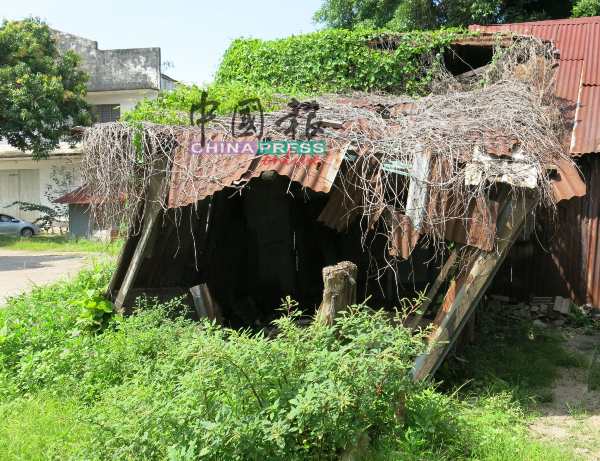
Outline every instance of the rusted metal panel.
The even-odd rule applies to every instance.
[[[587,185],[587,192],[585,196],[577,197],[559,203],[556,216],[549,211],[537,210],[535,218],[536,224],[534,233],[527,242],[520,242],[514,246],[494,281],[492,292],[526,300],[531,296],[561,296],[570,298],[579,304],[592,303],[595,307],[600,305],[600,155],[593,154],[577,160]]]
[[[585,58],[585,41],[587,38],[588,28],[588,24],[580,24],[564,23],[559,26],[559,31],[556,38],[557,41],[556,46],[559,50],[561,60],[579,60]]]
[[[53,201],[53,203],[62,204],[90,204],[91,202],[86,186],[81,186],[73,191]]]
[[[581,197],[585,195],[586,191],[586,185],[581,181],[579,173],[573,166],[568,163],[561,160],[556,161],[557,172],[551,179],[551,183],[555,197],[558,201],[571,199],[573,197]]]
[[[556,46],[560,52],[559,69],[557,77],[556,95],[562,99],[568,129],[572,131],[570,150],[571,154],[578,155],[600,151],[600,17],[582,18],[486,26],[472,25],[468,29],[489,32],[511,31],[516,33],[529,34],[541,39],[557,40]]]
[[[179,140],[180,144],[175,153],[171,176],[171,184],[169,196],[169,208],[181,207],[203,199],[226,187],[232,186],[238,181],[247,181],[254,177],[259,177],[263,171],[274,171],[318,192],[329,192],[335,179],[343,158],[343,154],[339,148],[327,141],[326,148],[326,155],[320,156],[321,164],[301,164],[300,156],[280,157],[277,162],[270,162],[267,166],[262,158],[251,155],[189,155],[189,142],[200,142],[199,134],[191,132],[183,132]],[[222,134],[208,134],[206,138],[216,142],[224,140]],[[244,141],[257,141],[256,138],[247,137],[238,139]]]
[[[575,125],[571,142],[571,153],[579,153],[600,152],[600,86],[582,86],[580,89],[578,106],[575,116]]]
[[[582,82],[585,85],[600,85],[600,22],[597,18],[596,22],[590,24],[589,26],[587,42],[587,46],[585,50],[585,61],[584,72]]]

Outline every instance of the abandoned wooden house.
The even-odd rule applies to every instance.
[[[538,210],[532,232],[532,238],[517,242],[506,261],[501,267],[493,285],[495,292],[523,300],[528,300],[530,296],[558,296],[569,297],[579,305],[587,303],[600,308],[600,64],[600,16],[511,24],[481,26],[477,25],[470,26],[470,30],[494,33],[517,33],[531,35],[540,39],[553,41],[559,53],[555,93],[564,115],[567,131],[565,139],[566,149],[581,173],[587,186],[586,194],[576,193],[573,199],[560,201],[556,214]]]
[[[307,315],[314,315],[324,296],[323,268],[348,260],[358,267],[352,280],[359,303],[369,297],[368,306],[393,310],[403,297],[425,290],[429,301],[406,321],[413,326],[434,324],[435,348],[415,362],[415,378],[422,378],[435,371],[482,298],[534,209],[554,209],[557,203],[585,193],[585,186],[563,146],[559,113],[552,94],[556,74],[554,52],[550,43],[521,36],[486,37],[479,37],[480,53],[467,48],[476,38],[466,37],[461,61],[471,53],[479,59],[500,42],[508,49],[485,74],[457,68],[445,73],[437,84],[445,90],[421,99],[375,95],[319,97],[298,107],[292,106],[299,129],[295,133],[285,111],[264,114],[264,133],[233,137],[230,117],[218,117],[205,127],[114,123],[88,129],[84,137],[84,172],[94,207],[107,214],[116,200],[101,200],[118,192],[126,195],[131,231],[121,253],[108,290],[119,309],[128,310],[141,293],[164,300],[188,294],[184,302],[194,309],[192,293],[204,300],[199,311],[230,327],[265,328],[277,315],[282,299],[290,295]],[[274,162],[253,154],[191,155],[190,146],[205,137],[207,142],[277,142],[311,140],[325,142],[326,150],[320,162],[302,163],[284,157]],[[302,126],[316,127],[308,137]]]

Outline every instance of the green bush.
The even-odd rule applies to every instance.
[[[252,85],[235,81],[217,84],[212,83],[201,87],[182,85],[167,93],[161,94],[159,98],[151,99],[145,98],[137,104],[135,108],[126,111],[122,114],[121,121],[127,121],[131,122],[144,121],[174,125],[190,125],[190,111],[193,104],[200,104],[202,92],[206,90],[208,100],[213,100],[219,102],[215,112],[219,115],[230,115],[240,101],[249,98],[259,98],[263,107],[264,112],[269,112],[280,109],[284,102],[281,96],[276,94],[274,88],[261,84]],[[301,97],[306,95],[298,93],[296,97]],[[285,102],[289,101],[288,97]]]
[[[349,30],[328,29],[317,32],[270,41],[241,38],[234,40],[224,55],[215,79],[216,84],[235,82],[277,88],[281,91],[318,93],[354,90],[367,91],[378,89],[389,92],[407,94],[422,94],[442,55],[442,51],[449,46],[453,39],[469,31],[447,30],[431,32],[413,32],[401,34],[383,30]],[[379,43],[385,48],[392,41],[394,49],[373,49],[368,43]]]
[[[0,311],[0,402],[28,395],[48,395],[79,402],[79,408],[70,417],[84,425],[95,436],[82,447],[81,456],[94,459],[181,459],[259,459],[334,459],[341,449],[365,431],[373,436],[389,431],[394,423],[393,409],[400,393],[413,391],[411,369],[414,357],[424,351],[423,332],[413,335],[408,329],[392,326],[384,313],[371,313],[363,306],[354,306],[331,327],[318,323],[304,329],[294,324],[295,312],[276,322],[281,333],[274,338],[223,329],[207,322],[202,325],[173,314],[179,300],[163,305],[142,298],[134,315],[92,333],[79,322],[81,307],[105,287],[111,267],[99,265],[64,284],[35,288],[31,293],[13,298]]]
[[[294,324],[294,316],[284,317],[277,322],[281,332],[275,339],[268,339],[261,335],[220,329],[206,322],[201,328],[191,325],[197,335],[175,354],[165,353],[169,358],[156,373],[137,375],[134,393],[129,382],[109,390],[91,418],[102,428],[97,437],[95,456],[120,459],[132,452],[136,458],[151,459],[168,455],[173,459],[279,459],[334,459],[346,444],[355,443],[357,436],[365,432],[375,434],[388,431],[394,421],[393,406],[400,393],[413,389],[411,375],[412,359],[424,349],[423,334],[412,335],[408,329],[392,327],[383,313],[370,314],[361,306],[351,309],[332,326],[316,323],[305,329]]]

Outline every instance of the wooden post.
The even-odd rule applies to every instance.
[[[134,283],[143,261],[146,250],[152,234],[159,222],[159,218],[162,211],[162,202],[164,198],[163,194],[165,193],[164,187],[166,179],[164,168],[157,167],[156,172],[150,179],[145,205],[146,209],[142,225],[142,229],[141,236],[138,242],[118,293],[115,302],[115,310],[121,314],[124,314],[124,304],[128,294]],[[161,166],[165,164],[163,160],[157,165]]]
[[[347,307],[356,303],[356,288],[357,266],[351,262],[345,261],[333,266],[328,266],[323,269],[324,290],[323,299],[317,313],[317,318],[327,324],[331,325],[340,312],[346,310]]]

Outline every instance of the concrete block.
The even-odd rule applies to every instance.
[[[560,312],[561,312],[562,306],[562,305],[564,298],[560,296],[556,296],[554,304],[553,311]]]
[[[571,300],[567,298],[564,298],[562,303],[560,312],[563,314],[567,314],[570,312],[571,308]]]

